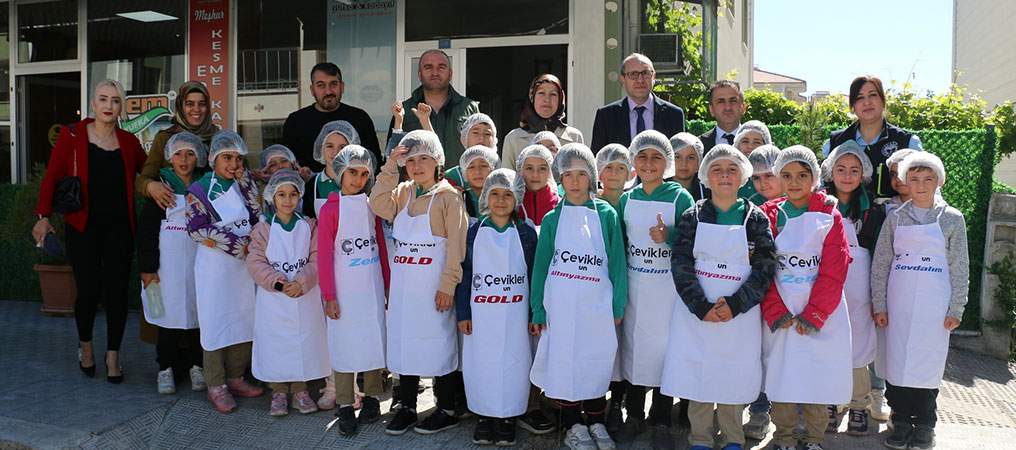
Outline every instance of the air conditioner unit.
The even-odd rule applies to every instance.
[[[652,61],[657,72],[678,71],[684,69],[683,60],[681,56],[680,34],[664,33],[639,34],[639,52],[645,55]]]

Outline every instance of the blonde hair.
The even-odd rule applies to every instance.
[[[113,87],[117,92],[121,100],[121,110],[119,116],[120,120],[127,120],[126,105],[126,95],[120,83],[115,80],[106,78],[100,81],[95,85],[92,91],[91,100],[95,101],[98,90],[104,87]]]

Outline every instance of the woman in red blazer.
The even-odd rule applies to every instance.
[[[103,293],[104,283],[112,286],[105,301],[107,326],[107,344],[105,360],[108,381],[115,384],[124,380],[117,357],[125,327],[127,311],[127,288],[134,243],[134,181],[147,157],[136,136],[118,128],[118,119],[126,119],[123,108],[125,96],[118,82],[107,79],[98,83],[93,92],[91,103],[95,116],[60,129],[58,141],[52,151],[45,176],[41,182],[39,200],[35,210],[37,222],[33,230],[35,240],[41,243],[53,229],[48,218],[52,213],[52,202],[56,184],[67,176],[79,176],[81,183],[82,209],[66,213],[66,246],[78,290],[75,306],[75,316],[79,338],[79,367],[88,376],[94,376],[96,366],[92,343],[92,331],[98,302]]]

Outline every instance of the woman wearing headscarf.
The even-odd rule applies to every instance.
[[[501,160],[506,168],[516,170],[515,163],[522,150],[529,145],[536,134],[542,131],[551,131],[559,138],[560,144],[577,143],[583,143],[583,137],[581,131],[565,124],[565,92],[559,79],[551,74],[544,74],[536,77],[531,83],[527,102],[522,112],[519,127],[511,131],[505,138]]]
[[[174,114],[171,120],[172,126],[156,134],[146,160],[136,183],[137,194],[149,198],[153,198],[160,207],[164,209],[177,206],[172,187],[166,183],[157,181],[161,169],[170,166],[170,162],[165,158],[164,149],[170,138],[177,133],[184,131],[190,132],[198,136],[204,144],[208,145],[218,128],[212,123],[209,107],[211,100],[208,90],[200,81],[187,81],[180,86],[174,105]]]

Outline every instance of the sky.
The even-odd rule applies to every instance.
[[[953,1],[947,0],[853,0],[844,3],[827,0],[754,0],[754,63],[759,69],[806,80],[808,96],[819,90],[846,94],[851,80],[858,75],[871,74],[879,77],[888,90],[895,79],[895,89],[901,89],[908,78],[917,93],[928,91],[946,92],[951,84]]]

